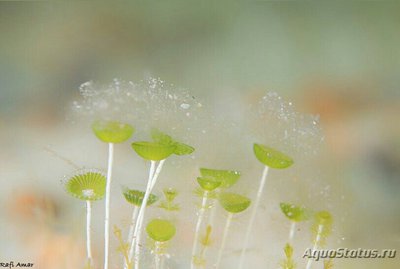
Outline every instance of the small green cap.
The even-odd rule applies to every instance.
[[[146,228],[149,237],[156,241],[161,242],[169,241],[174,236],[176,232],[176,228],[175,227],[170,221],[161,219],[153,219],[153,220],[149,222]]]
[[[143,141],[141,142],[136,142],[132,143],[132,147],[138,155],[147,160],[150,160],[157,161],[165,159],[170,156],[174,152],[175,148],[175,146],[171,145],[166,145],[154,142],[149,142]]]
[[[216,179],[221,181],[221,183],[220,187],[222,188],[226,188],[230,187],[236,183],[240,177],[241,176],[240,172],[236,171],[224,170],[220,170],[204,168],[200,168],[200,174],[204,177],[208,177],[208,178],[212,177]]]
[[[138,207],[139,207],[142,205],[145,193],[145,192],[140,191],[126,188],[123,189],[123,194],[126,200],[127,201],[132,204]],[[150,194],[147,202],[147,206],[149,206],[155,203],[158,199],[158,198],[156,195]]]
[[[288,203],[280,203],[280,206],[281,210],[286,217],[292,221],[297,222],[308,220],[312,215],[311,211],[307,209],[304,207],[296,206],[292,204]]]
[[[156,142],[164,145],[168,145],[175,146],[175,148],[173,154],[178,155],[188,155],[194,152],[194,148],[186,144],[178,142],[172,139],[172,137],[162,132],[157,129],[152,129],[151,132],[152,139]]]
[[[328,226],[332,224],[333,222],[333,218],[331,214],[327,211],[320,211],[315,214],[315,221],[320,225],[326,225]]]
[[[227,211],[231,213],[239,213],[245,210],[249,207],[251,203],[250,199],[244,196],[238,194],[225,192],[226,193],[221,193],[219,197],[219,201],[222,207]]]
[[[96,136],[102,141],[108,143],[121,143],[127,140],[133,135],[134,129],[131,125],[114,121],[101,121],[99,120],[92,123],[92,129]]]
[[[98,200],[102,199],[105,193],[106,181],[106,177],[102,173],[94,171],[83,171],[68,179],[65,184],[65,190],[70,194],[78,199],[91,201]]]
[[[294,163],[292,159],[288,156],[276,150],[271,148],[264,145],[256,144],[255,143],[253,147],[254,153],[255,155],[260,162],[269,167],[277,169],[282,169],[286,168],[290,166]]]
[[[222,183],[223,182],[219,179],[214,177],[198,177],[197,180],[202,189],[206,191],[212,191],[219,187]]]

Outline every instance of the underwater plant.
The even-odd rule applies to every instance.
[[[147,233],[150,238],[154,241],[154,247],[153,251],[155,259],[155,269],[164,269],[164,261],[165,251],[167,247],[167,243],[173,238],[176,232],[176,228],[170,221],[161,219],[154,219],[149,222],[146,228]]]
[[[296,227],[296,223],[303,221],[309,220],[312,215],[311,211],[306,208],[302,206],[297,206],[293,204],[289,203],[280,203],[280,208],[282,212],[291,222],[291,226],[289,232],[288,243],[284,246],[284,251],[286,258],[281,264],[283,269],[294,269],[295,265],[293,259],[293,247],[291,246],[294,236]]]
[[[288,243],[291,244],[293,239],[296,227],[296,223],[303,221],[309,220],[310,219],[312,215],[311,211],[306,208],[302,206],[297,206],[293,204],[287,203],[280,203],[280,208],[282,212],[291,222],[291,227],[289,232]]]
[[[93,260],[91,246],[91,215],[92,201],[100,200],[104,197],[106,182],[106,178],[102,173],[95,170],[81,170],[73,176],[67,179],[64,186],[66,191],[71,195],[76,198],[86,201],[86,241],[87,259],[87,263],[86,268],[91,269],[93,266]]]
[[[256,197],[247,228],[244,241],[239,263],[239,269],[243,268],[248,243],[257,211],[260,202],[264,187],[268,173],[269,168],[280,169],[284,169],[289,167],[293,164],[293,160],[287,155],[267,146],[255,143],[253,146],[253,150],[256,157],[261,163],[265,165],[260,182],[257,193]]]
[[[108,154],[107,177],[106,187],[105,202],[105,210],[104,251],[104,269],[108,269],[109,245],[109,230],[110,208],[110,198],[112,175],[114,152],[114,144],[124,142],[130,138],[134,132],[134,128],[130,124],[123,123],[116,121],[112,121],[98,120],[93,122],[92,129],[96,137],[103,142],[108,143]]]
[[[198,240],[199,238],[200,229],[204,215],[205,209],[206,211],[208,197],[209,193],[213,191],[217,188],[222,184],[222,180],[218,178],[212,177],[198,177],[197,180],[202,190],[203,190],[202,195],[202,202],[200,208],[198,212],[198,217],[196,226],[192,250],[191,261],[191,268],[193,269],[195,265],[197,258],[196,256]],[[207,228],[209,227],[211,233],[211,227],[210,224]],[[209,235],[210,233],[208,233],[208,237]]]
[[[229,188],[235,184],[239,179],[241,175],[242,174],[238,171],[234,170],[224,170],[204,168],[200,168],[200,173],[202,177],[207,178],[213,178],[218,181],[221,181],[221,185],[213,192],[209,192],[208,198],[217,198],[221,189],[222,190]],[[211,210],[210,219],[209,217],[208,225],[213,225],[217,207],[216,206],[217,199],[213,199],[214,201],[210,206]],[[202,196],[204,195],[204,191],[202,191]]]
[[[332,216],[328,211],[320,211],[315,214],[314,218],[314,222],[312,225],[311,230],[313,237],[313,246],[312,251],[316,250],[317,248],[325,245],[327,237],[331,234],[332,230],[333,217]],[[313,259],[309,258],[306,267],[306,269],[310,269],[311,268],[312,260]]]
[[[227,236],[231,223],[233,216],[238,213],[242,212],[248,208],[251,204],[251,200],[244,196],[235,193],[225,192],[220,194],[219,199],[220,205],[228,212],[228,216],[226,222],[222,238],[221,247],[220,247],[215,267],[217,269],[219,268],[226,242]]]
[[[150,195],[156,183],[158,177],[161,171],[166,158],[173,154],[178,155],[184,155],[191,154],[194,150],[194,148],[185,144],[175,141],[169,136],[157,130],[152,130],[152,137],[154,142],[145,141],[132,143],[132,147],[136,153],[144,159],[150,161],[150,165],[148,181],[142,205],[140,207],[136,223],[132,242],[129,254],[130,262],[135,254],[134,263],[135,269],[139,269],[140,249],[140,240],[146,205]],[[159,162],[157,166],[157,161]]]
[[[282,269],[295,269],[295,264],[293,258],[293,247],[288,243],[287,243],[284,248],[285,258],[281,263],[281,265]]]
[[[125,188],[123,190],[123,197],[124,195],[126,201],[134,205],[134,209],[132,215],[127,241],[128,246],[131,246],[133,239],[134,228],[136,223],[137,216],[139,212],[140,206],[142,205],[145,193],[141,191]],[[148,199],[147,202],[147,206],[149,206],[157,202],[158,198],[155,194],[150,194]],[[129,262],[130,264],[129,259],[125,261],[125,266],[127,266]],[[128,254],[130,250],[130,247],[128,247]]]
[[[164,188],[163,191],[163,195],[164,193],[165,200],[160,202],[160,204],[158,207],[163,209],[167,211],[178,211],[180,208],[179,204],[174,203],[174,201],[178,194],[178,192],[176,189],[172,188]]]

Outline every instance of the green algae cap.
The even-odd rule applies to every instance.
[[[289,167],[294,163],[293,159],[283,153],[280,152],[274,149],[264,145],[258,144],[254,144],[253,148],[255,156],[260,162],[269,167],[277,169],[283,169]]]
[[[109,143],[121,143],[129,139],[133,135],[134,130],[133,126],[129,125],[130,124],[123,123],[116,121],[103,121],[99,120],[92,123],[92,129],[97,138],[104,142]]]
[[[88,171],[84,172],[81,172],[73,176],[66,181],[65,186],[65,190],[71,195],[79,199],[84,200],[92,201],[101,199],[104,197],[106,184],[106,177],[102,173],[94,171]]]
[[[197,180],[199,184],[204,191],[212,191],[219,187],[222,183],[223,182],[219,179],[214,177],[198,177]]]
[[[312,215],[311,211],[305,208],[306,207],[296,206],[295,205],[288,203],[280,203],[280,206],[281,210],[286,217],[292,221],[297,222],[308,220]]]
[[[220,170],[204,168],[200,168],[200,173],[203,177],[214,178],[221,181],[221,183],[220,187],[222,188],[226,188],[230,187],[236,183],[240,177],[241,176],[240,172],[231,170]]]
[[[186,144],[176,141],[170,136],[156,129],[152,129],[151,132],[152,139],[156,142],[165,145],[175,146],[175,150],[174,148],[173,154],[178,155],[187,155],[193,153],[195,149],[192,147]]]
[[[239,213],[245,210],[249,207],[251,203],[250,199],[244,196],[235,193],[231,193],[225,192],[226,193],[221,193],[219,197],[219,201],[222,207],[227,211],[231,213]]]
[[[151,142],[143,141],[140,142],[136,142],[132,143],[132,147],[138,155],[147,160],[150,160],[157,161],[165,159],[174,153],[175,147],[174,145],[166,145],[155,142]]]
[[[142,191],[125,188],[123,190],[123,194],[126,200],[127,201],[132,204],[139,207],[142,205],[145,193],[145,192]],[[149,206],[155,203],[158,199],[158,198],[156,195],[150,194],[146,206]]]
[[[333,218],[331,214],[327,211],[320,211],[315,214],[315,221],[320,225],[328,225],[328,226],[332,224],[333,222]]]
[[[149,237],[156,241],[161,242],[170,241],[168,240],[172,239],[176,232],[176,228],[175,227],[170,221],[161,219],[153,219],[153,220],[149,222],[146,228]]]

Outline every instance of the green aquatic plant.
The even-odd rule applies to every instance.
[[[217,208],[216,204],[217,202],[216,198],[218,197],[220,190],[229,188],[235,184],[239,179],[241,175],[240,171],[232,170],[211,169],[209,168],[200,168],[200,173],[203,178],[213,178],[217,181],[221,181],[221,185],[214,191],[208,193],[208,198],[213,199],[213,201],[210,206],[211,210],[210,216],[207,224],[213,226]]]
[[[108,143],[108,157],[107,174],[107,178],[105,200],[105,212],[104,251],[104,269],[108,269],[109,249],[109,230],[110,208],[110,198],[112,175],[114,152],[114,144],[124,142],[130,138],[134,132],[134,127],[126,123],[122,123],[117,121],[103,120],[98,120],[93,122],[92,126],[92,130],[97,138],[103,142]]]
[[[280,208],[282,212],[291,222],[291,226],[289,234],[289,243],[291,243],[293,239],[296,227],[296,223],[303,221],[309,220],[311,218],[312,214],[311,210],[308,209],[303,206],[297,206],[293,204],[289,203],[280,203]]]
[[[202,177],[207,178],[214,178],[216,182],[217,181],[221,181],[220,188],[228,188],[235,184],[238,180],[242,174],[238,171],[230,170],[221,170],[205,168],[200,168],[200,173]]]
[[[217,269],[219,268],[226,242],[227,236],[231,223],[232,219],[234,215],[242,212],[248,208],[252,201],[248,198],[239,194],[229,192],[225,192],[220,194],[219,199],[220,204],[228,213],[227,220],[224,229],[222,240],[221,247],[220,247],[215,267]]]
[[[285,246],[284,251],[285,255],[285,259],[281,262],[281,265],[282,269],[295,269],[296,266],[295,265],[293,258],[293,248],[288,242]]]
[[[142,205],[145,194],[144,192],[137,190],[125,188],[123,188],[123,195],[126,201],[134,205],[134,208],[131,219],[127,242],[128,246],[131,246],[133,239],[134,230],[136,222],[140,207]],[[158,201],[158,197],[154,194],[150,194],[148,199],[147,202],[147,206],[149,206],[153,204]],[[130,247],[127,248],[128,253],[127,257],[129,257]],[[126,258],[125,261],[125,266],[126,268],[128,264]]]
[[[187,145],[174,141],[171,137],[158,131],[158,132],[153,131],[152,137],[154,141],[150,142],[146,141],[132,143],[132,147],[136,153],[144,159],[150,161],[149,175],[146,189],[142,204],[139,211],[134,231],[134,233],[129,255],[130,262],[134,254],[134,268],[139,269],[140,251],[140,240],[142,231],[142,227],[145,213],[146,204],[153,189],[164,164],[166,158],[173,154],[178,155],[184,155],[192,153],[195,149]]]
[[[250,218],[249,223],[247,227],[242,250],[239,262],[239,269],[243,269],[247,247],[250,236],[259,205],[262,195],[266,180],[268,174],[269,168],[280,169],[284,169],[290,167],[294,162],[292,158],[285,154],[279,151],[267,146],[255,143],[253,146],[253,150],[256,158],[265,166],[262,174],[256,197]]]
[[[204,216],[205,211],[207,206],[207,202],[209,193],[213,191],[217,188],[222,184],[222,180],[220,178],[210,177],[198,177],[197,180],[200,186],[203,191],[202,201],[201,206],[198,213],[198,218],[195,230],[195,232],[192,250],[192,255],[191,268],[193,269],[196,264],[196,260],[197,256],[196,256],[198,240],[200,229]],[[210,227],[211,230],[211,225],[206,228]]]
[[[205,253],[207,247],[211,246],[212,242],[211,237],[212,228],[211,225],[208,225],[206,229],[206,232],[204,236],[203,235],[199,241],[201,245],[201,248],[199,254],[193,257],[192,264],[193,262],[194,266],[205,267],[206,265]]]
[[[313,245],[312,251],[316,250],[318,247],[322,247],[326,244],[326,240],[331,233],[332,231],[333,218],[331,214],[327,211],[318,211],[314,216],[314,221],[311,227],[311,229]],[[312,260],[313,259],[308,259],[308,260],[306,268],[307,269],[311,268]]]
[[[311,210],[308,209],[303,206],[297,206],[293,204],[289,203],[280,203],[280,208],[282,212],[291,222],[291,226],[289,232],[288,242],[285,247],[284,250],[286,258],[281,264],[283,269],[291,269],[295,267],[292,257],[293,251],[293,247],[289,244],[292,244],[296,228],[296,224],[299,222],[308,220],[311,218],[312,214]],[[290,257],[287,255],[290,254]]]
[[[78,199],[86,201],[86,238],[87,260],[87,269],[92,268],[93,264],[93,260],[91,246],[91,217],[92,201],[99,200],[103,198],[105,193],[106,179],[104,175],[100,172],[93,170],[81,170],[73,176],[67,179],[64,185],[65,189],[69,194]]]
[[[174,201],[178,194],[178,192],[176,189],[172,188],[165,188],[163,191],[163,192],[165,199],[165,200],[160,203],[159,208],[161,208],[167,211],[178,211],[180,208],[179,204],[174,203]]]
[[[157,129],[152,129],[151,134],[153,140],[158,143],[165,145],[169,145],[174,147],[174,151],[173,154],[178,155],[188,155],[194,152],[194,148],[186,144],[176,141],[170,136],[162,132]]]
[[[122,233],[120,228],[117,227],[119,226],[114,225],[114,234],[117,238],[119,245],[118,249],[117,250],[123,255],[124,259],[124,267],[127,269],[132,269],[132,262],[129,261],[129,244],[125,242],[124,241],[122,238]]]
[[[170,221],[161,219],[154,219],[149,222],[146,228],[147,233],[150,238],[154,241],[154,245],[155,269],[164,269],[164,258],[166,246],[166,243],[172,239],[176,233],[176,229],[174,225]]]

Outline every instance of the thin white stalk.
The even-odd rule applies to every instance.
[[[162,169],[163,165],[165,161],[165,159],[160,161],[154,174],[152,180],[151,191],[152,191],[154,187],[158,177]]]
[[[139,211],[139,207],[138,206],[134,206],[134,210],[133,211],[131,220],[130,227],[128,235],[128,239],[127,241],[129,245],[130,245],[133,239],[133,236],[135,225]]]
[[[200,208],[197,222],[195,232],[194,240],[192,249],[191,262],[191,269],[194,269],[195,265],[194,262],[194,258],[196,254],[197,250],[198,241],[200,230],[200,229],[204,215],[205,210],[207,202],[208,196],[208,191],[205,191],[202,200],[201,208]]]
[[[162,260],[162,256],[160,252],[160,242],[157,242],[156,240],[155,245],[155,249],[154,253],[155,261],[155,269],[162,269],[162,265],[161,260]]]
[[[145,199],[148,199],[148,198],[150,194],[150,190],[155,169],[156,163],[155,161],[151,161],[151,163],[149,171],[149,175],[145,193],[142,203],[140,207],[139,212],[135,226],[134,232],[129,251],[129,261],[132,262],[133,255],[134,253],[135,247],[140,231],[142,225],[141,220],[145,210],[147,201],[145,203]],[[135,268],[137,268],[136,266],[135,264]]]
[[[252,211],[250,218],[249,223],[247,227],[244,243],[241,254],[239,264],[239,269],[243,269],[244,264],[245,260],[245,256],[251,231],[252,231],[252,227],[254,223],[257,211],[261,198],[264,187],[268,173],[269,167],[265,165],[262,175],[255,202],[253,206]]]
[[[314,252],[317,248],[317,246],[321,238],[322,231],[323,229],[323,225],[319,225],[318,228],[317,236],[314,243],[312,251],[313,254]],[[310,269],[311,267],[311,266],[313,259],[311,258],[309,258],[306,266],[306,269]]]
[[[217,209],[216,202],[217,204],[217,199],[214,199],[211,209],[209,220],[208,224],[211,226],[213,226],[214,222]],[[215,189],[215,195],[218,196],[220,191],[218,188],[216,191]]]
[[[228,216],[225,226],[223,234],[221,246],[219,251],[217,261],[215,265],[215,268],[217,269],[219,268],[222,257],[223,252],[225,247],[227,236],[233,215],[232,213],[229,213]]]
[[[144,217],[147,202],[156,182],[165,161],[166,160],[161,160],[154,172],[156,162],[151,160],[151,166],[150,171],[149,178],[145,194],[139,213],[138,219],[135,227],[134,238],[131,247],[129,255],[130,262],[132,260],[133,252],[135,253],[134,266],[135,269],[139,269],[140,249],[140,244],[141,234]]]
[[[138,206],[134,206],[134,210],[133,211],[130,225],[127,242],[129,247],[128,252],[129,253],[131,246],[131,244],[133,240],[133,236],[135,225],[138,215],[139,211],[139,207]],[[127,269],[127,264],[125,260],[124,264],[124,268]]]
[[[93,260],[92,256],[91,245],[91,202],[92,201],[88,200],[86,202],[86,214],[87,212],[86,219],[86,225],[87,251],[87,256],[90,267],[92,264],[92,260]]]
[[[289,238],[288,240],[289,244],[293,244],[292,243],[294,237],[296,226],[296,222],[294,221],[292,221],[291,226],[289,233]]]
[[[105,220],[104,243],[105,241],[104,248],[104,269],[108,269],[109,249],[109,230],[110,208],[110,199],[111,185],[112,175],[113,159],[113,155],[114,147],[113,143],[109,143],[108,161],[107,176],[106,188],[105,205]]]

